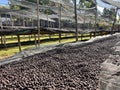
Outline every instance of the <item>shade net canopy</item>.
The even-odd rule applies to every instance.
[[[70,32],[71,31],[75,33],[75,19],[74,8],[74,4],[69,0],[49,0],[50,3],[48,5],[48,1],[47,4],[43,5],[44,4],[39,4],[39,19],[41,20],[49,21],[51,22],[55,22],[57,26],[57,29],[58,29],[59,19],[62,22],[63,22],[64,20],[65,24],[62,23],[61,25],[61,28],[62,28],[66,28],[67,29],[63,29],[63,31],[69,30],[68,31]],[[0,12],[1,16],[3,14],[11,15],[14,18],[20,19],[18,18],[22,19],[21,20],[25,18],[27,19],[31,19],[36,20],[38,19],[37,16],[37,11],[38,7],[37,6],[37,2],[35,1],[36,2],[31,2],[27,0],[9,0],[10,2],[10,6],[19,6],[23,8],[19,10],[13,10],[10,8],[6,10],[7,9],[5,9],[1,11]],[[79,24],[87,24],[85,23],[89,24],[90,23],[94,25],[95,23],[95,17],[96,11],[96,7],[86,8],[81,8],[77,7],[77,14],[78,26],[79,30],[77,30],[81,33],[90,32],[91,30],[89,29],[88,28],[83,30]],[[48,13],[45,11],[50,10],[51,12],[52,13]],[[51,30],[55,30],[59,32],[60,31],[55,29],[49,29]],[[50,27],[49,28],[52,26],[50,25],[49,25]],[[61,33],[62,31],[62,29],[61,29]],[[58,21],[55,20],[57,19]],[[94,31],[94,29],[92,30],[93,31]],[[95,1],[94,3],[96,3]],[[67,24],[69,25],[66,25]],[[68,27],[65,27],[66,26]],[[47,29],[48,31],[48,28]]]
[[[104,2],[114,6],[118,8],[120,8],[120,1],[114,0],[101,0]]]

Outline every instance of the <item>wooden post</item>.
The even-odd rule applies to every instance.
[[[29,41],[31,41],[31,35],[28,35]]]
[[[84,11],[84,18],[83,25],[84,23],[83,27],[83,30],[85,30],[85,19],[86,11]]]
[[[95,15],[95,32],[97,29],[97,4],[96,0],[95,1],[95,5],[96,3],[95,10],[96,10]],[[94,38],[96,35],[95,33]]]
[[[22,51],[21,48],[20,36],[18,34],[17,36],[19,49],[20,53]]]
[[[36,34],[34,34],[35,46],[37,49],[37,45]]]
[[[12,28],[14,25],[13,18],[11,12],[10,15],[10,20],[11,18]]]
[[[3,38],[4,36],[3,40],[5,48],[6,46],[6,36],[4,34]]]
[[[25,28],[25,19],[24,21],[25,18],[23,16],[23,25]]]
[[[59,14],[58,12],[59,18],[59,31],[60,29],[59,34],[59,43],[61,43],[61,4],[59,4],[58,10]]]
[[[83,39],[83,34],[81,34],[81,42]]]
[[[49,23],[48,16],[48,10],[47,12],[47,27],[49,27]]]
[[[29,27],[28,25],[29,21],[28,23],[28,18],[26,18],[26,26]]]
[[[88,18],[90,19],[89,24],[89,31],[91,28],[91,16]],[[90,31],[90,40],[92,37],[92,33]]]
[[[61,32],[59,32],[59,43],[61,43]]]
[[[3,30],[2,18],[0,14],[0,20],[1,24],[0,22],[1,30]],[[3,37],[1,35],[1,44],[3,44]]]
[[[0,14],[0,26],[2,30],[3,25],[2,24],[2,18]]]
[[[37,23],[38,35],[38,45],[40,48],[40,24],[39,11],[39,0],[37,0],[37,19],[38,23]]]
[[[75,34],[76,38],[76,43],[78,40],[78,34],[77,21],[77,13],[76,4],[76,0],[74,0],[74,7],[75,19],[75,26],[76,34],[75,32],[76,36]]]
[[[90,31],[90,40],[92,37],[92,33]]]
[[[90,30],[91,18],[91,16],[89,16],[89,21],[88,26],[88,30]]]
[[[52,22],[50,22],[50,28],[52,28]]]
[[[49,39],[51,39],[51,34],[49,34]]]
[[[1,44],[3,44],[3,36],[1,36]]]
[[[32,21],[32,27],[34,27],[34,23],[33,20],[34,22],[33,17],[31,21]]]
[[[19,18],[19,26],[21,26],[21,20],[19,16],[18,20]]]
[[[45,21],[43,21],[43,25],[45,28]]]
[[[95,20],[95,32],[97,29],[97,7],[96,9]]]
[[[116,18],[117,16],[118,8],[116,8],[115,16],[112,26],[111,30],[111,34],[113,34],[113,30],[115,29]]]
[[[7,13],[5,18],[6,20],[6,27],[8,23],[7,24]]]
[[[13,18],[11,12],[10,15],[10,19],[11,23],[10,23],[12,26],[12,30],[13,28]],[[13,38],[13,35],[11,35],[11,38]]]

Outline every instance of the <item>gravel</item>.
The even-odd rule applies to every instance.
[[[120,39],[115,36],[112,37],[92,43],[84,46],[77,45],[73,46],[63,46],[59,48],[48,51],[45,53],[38,54],[25,58],[20,61],[18,61],[3,65],[0,66],[0,90],[96,90],[98,89],[99,77],[101,69],[100,64],[106,60],[109,56],[109,54],[115,54],[114,50],[112,48],[119,40]]]

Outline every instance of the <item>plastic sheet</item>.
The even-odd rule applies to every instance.
[[[109,57],[106,61],[102,63],[101,68],[102,66],[102,71],[100,75],[100,79],[99,82],[100,80],[99,86],[100,88],[98,89],[103,90],[120,90],[120,42],[119,42],[111,49],[113,49],[113,53],[110,55],[109,56]],[[120,35],[117,35],[117,38],[120,38]]]
[[[120,8],[120,2],[119,2],[116,0],[101,0],[104,2],[114,6]]]
[[[45,53],[47,51],[57,48],[64,46],[64,47],[69,46],[81,45],[82,46],[88,45],[88,44],[96,42],[110,38],[115,36],[118,35],[120,36],[120,34],[113,34],[115,35],[110,36],[112,35],[100,36],[99,36],[95,38],[90,39],[89,41],[83,42],[72,43],[62,44],[54,45],[46,46],[38,48],[28,49],[21,52],[9,58],[1,60],[0,63],[0,65],[6,64],[14,61],[18,61],[25,57],[27,57],[40,53]]]

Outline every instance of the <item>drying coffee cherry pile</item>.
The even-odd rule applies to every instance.
[[[74,46],[67,46],[48,51],[49,52],[39,54],[25,58],[22,60],[18,62],[15,62],[0,66],[0,90],[97,90],[98,86],[99,78],[100,70],[101,72],[100,64],[108,58],[109,54],[114,54],[114,50],[110,49],[111,48],[119,41],[119,38],[115,37],[111,37],[111,38],[104,40],[99,41],[94,43],[83,46],[78,45]]]

